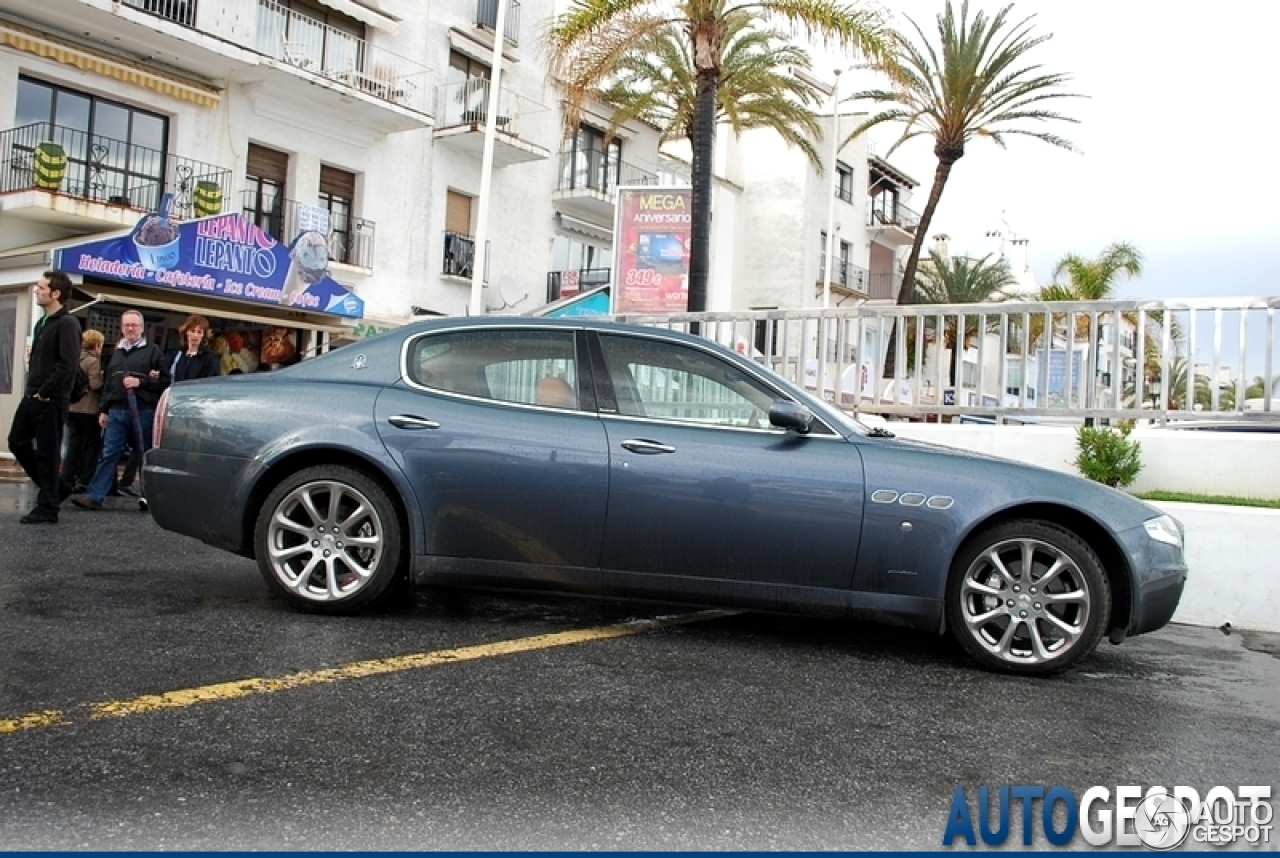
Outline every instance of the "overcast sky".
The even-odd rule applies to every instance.
[[[1093,258],[1112,241],[1129,241],[1146,257],[1143,277],[1121,284],[1119,297],[1142,298],[1280,295],[1280,270],[1273,258],[1280,245],[1280,149],[1272,132],[1276,88],[1280,81],[1276,41],[1280,28],[1280,3],[1272,0],[1220,0],[1195,7],[1152,0],[1024,0],[1015,4],[1011,16],[1016,21],[1034,14],[1033,32],[1054,35],[1028,55],[1049,71],[1070,74],[1069,90],[1089,97],[1056,101],[1056,110],[1080,120],[1080,124],[1054,123],[1053,132],[1070,139],[1080,151],[1072,153],[1030,138],[1010,137],[1007,150],[983,139],[971,144],[952,172],[929,234],[949,233],[952,252],[980,255],[991,248],[985,232],[996,229],[1027,240],[1031,267],[1041,285],[1050,282],[1053,265],[1066,252]],[[917,142],[903,146],[889,160],[919,181],[913,208],[923,210],[936,165],[931,144]],[[883,0],[892,13],[911,16],[931,38],[942,0]],[[897,138],[892,126],[871,132],[882,154]],[[970,5],[993,13],[1001,4],[977,0]]]

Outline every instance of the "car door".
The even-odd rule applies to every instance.
[[[862,466],[858,449],[825,427],[806,437],[769,426],[767,413],[778,391],[710,350],[658,338],[599,332],[598,375],[609,378],[608,403],[602,395],[600,407],[610,453],[610,489],[601,566],[610,570],[758,582],[784,582],[798,586],[847,588],[851,582],[858,549],[863,502]]]
[[[436,556],[574,567],[597,568],[607,499],[608,457],[605,433],[596,415],[590,387],[579,371],[574,330],[565,328],[548,330],[487,328],[482,330],[432,332],[406,342],[402,380],[379,395],[375,417],[382,440],[413,483],[422,510],[425,553]],[[574,391],[566,400],[563,389]]]

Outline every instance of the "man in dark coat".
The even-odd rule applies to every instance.
[[[35,301],[45,312],[34,328],[24,396],[16,410],[8,438],[8,448],[39,489],[35,508],[19,520],[25,524],[57,524],[61,502],[70,494],[71,485],[60,479],[59,468],[63,431],[67,419],[71,390],[80,354],[81,329],[78,320],[67,313],[73,284],[63,271],[47,271],[34,286]]]
[[[171,377],[162,349],[144,337],[144,318],[138,310],[126,310],[121,317],[122,338],[109,359],[99,409],[99,424],[104,430],[102,451],[98,466],[85,494],[72,499],[82,509],[101,510],[103,500],[111,489],[118,463],[130,443],[140,444],[143,452],[150,447],[154,412],[161,394],[170,384]],[[136,405],[137,415],[132,412]]]

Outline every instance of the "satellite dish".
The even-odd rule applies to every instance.
[[[486,309],[492,312],[498,312],[515,306],[529,297],[528,292],[520,292],[514,278],[509,275],[504,275],[494,283],[485,285]]]

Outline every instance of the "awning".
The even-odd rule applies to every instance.
[[[613,234],[610,228],[597,225],[560,213],[557,217],[560,226],[563,230],[576,233],[601,242],[612,243]]]
[[[340,12],[367,25],[380,29],[390,34],[395,34],[401,20],[376,8],[378,2],[359,2],[359,0],[317,0],[323,5]]]
[[[130,83],[205,107],[217,107],[221,98],[221,92],[209,85],[187,80],[123,59],[112,58],[72,43],[4,20],[0,25],[0,44],[117,80]]]
[[[196,304],[186,300],[145,296],[139,293],[123,290],[116,292],[95,292],[91,283],[77,287],[83,292],[92,296],[91,300],[74,307],[69,311],[74,315],[98,303],[109,303],[122,305],[126,307],[142,307],[182,314],[195,314],[270,326],[279,326],[324,332],[336,335],[348,335],[352,330],[351,326],[336,325],[295,313],[285,312],[278,314],[258,314],[243,311],[244,305],[237,302],[209,300],[206,304]]]

